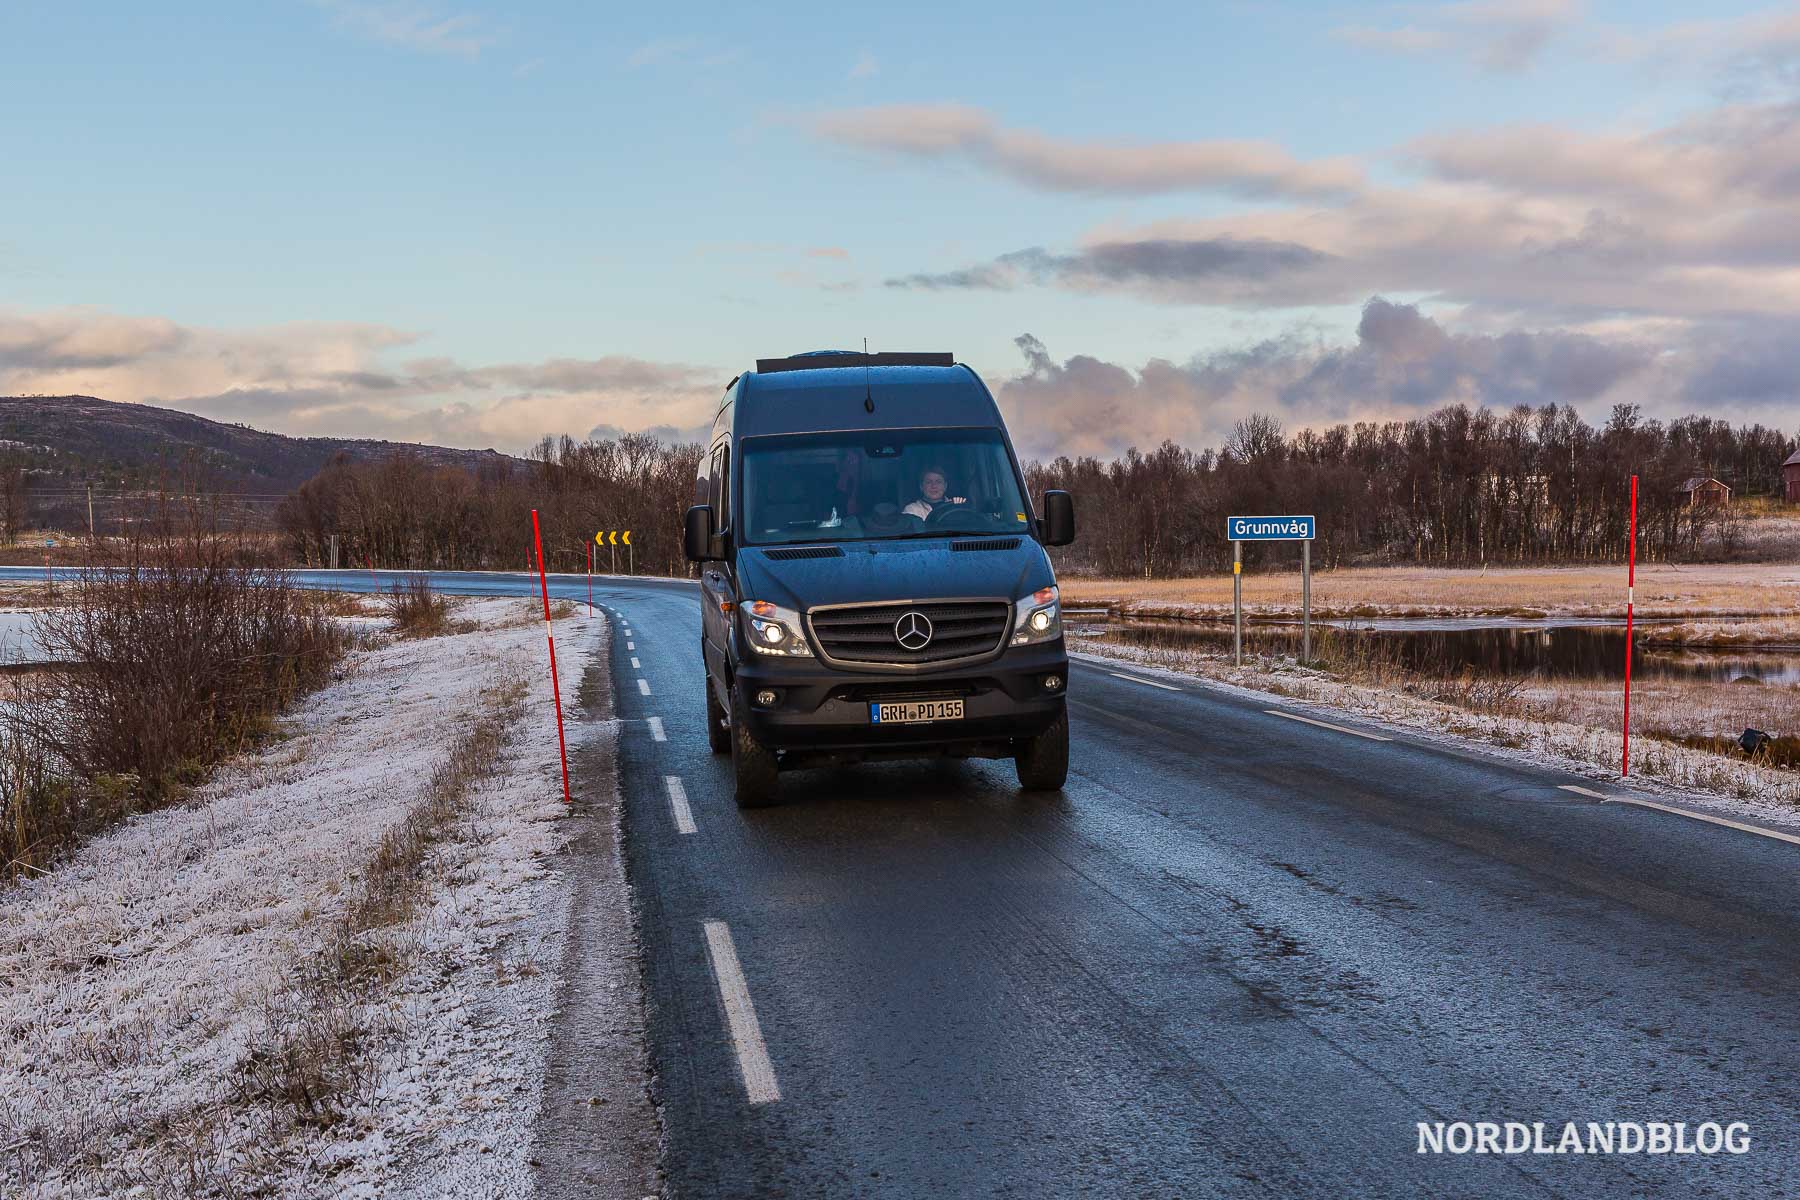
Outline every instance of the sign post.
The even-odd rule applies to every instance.
[[[1303,581],[1303,663],[1311,659],[1310,615],[1310,545],[1316,533],[1316,519],[1310,515],[1283,516],[1233,516],[1228,518],[1227,535],[1234,548],[1233,568],[1234,580],[1234,664],[1242,667],[1242,543],[1246,541],[1300,541],[1302,545]]]
[[[628,547],[628,560],[630,572],[634,574],[634,551],[631,538],[631,530],[605,530],[597,531],[594,540],[596,544],[609,547],[611,554],[611,573],[616,575],[616,562],[617,546],[622,543]]]
[[[1241,541],[1234,540],[1233,580],[1234,586],[1234,666],[1242,667],[1242,612],[1241,595],[1242,545]]]
[[[1621,776],[1626,777],[1629,773],[1630,688],[1631,681],[1632,632],[1634,601],[1638,477],[1634,474],[1631,478],[1629,528],[1627,614],[1624,680],[1624,701]]]

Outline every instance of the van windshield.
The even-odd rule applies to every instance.
[[[740,537],[749,544],[875,539],[985,532],[1026,532],[1030,526],[1009,454],[997,429],[937,429],[817,434],[745,439]]]

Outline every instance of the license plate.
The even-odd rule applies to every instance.
[[[889,724],[922,723],[944,720],[963,719],[963,699],[945,699],[882,703],[869,703],[871,724]]]

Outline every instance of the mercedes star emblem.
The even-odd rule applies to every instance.
[[[913,651],[921,650],[932,640],[933,628],[930,620],[918,611],[909,611],[901,616],[895,623],[895,636],[898,643],[904,650]]]

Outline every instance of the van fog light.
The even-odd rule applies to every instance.
[[[1062,677],[1055,674],[1051,674],[1043,677],[1041,683],[1044,690],[1053,692],[1061,690],[1063,683]]]
[[[763,689],[756,692],[755,701],[759,707],[771,707],[778,701],[778,695],[776,691],[769,689]]]
[[[1051,613],[1044,609],[1039,609],[1031,614],[1029,621],[1030,628],[1035,632],[1041,633],[1048,631],[1051,626],[1052,620]]]

